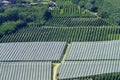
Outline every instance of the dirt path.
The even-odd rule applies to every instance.
[[[67,56],[70,49],[70,44],[68,44],[67,48],[63,57],[61,62],[64,62]]]
[[[60,63],[53,63],[53,80],[57,80],[57,77],[58,71],[60,67]],[[66,49],[65,54],[64,54],[61,62],[64,62],[66,58],[70,48],[70,44],[69,43]]]
[[[53,80],[57,80],[57,75],[60,65],[60,63],[54,63],[53,66],[54,66],[53,69]]]

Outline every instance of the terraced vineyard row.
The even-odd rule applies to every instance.
[[[119,27],[113,28],[112,26],[111,28],[105,27],[26,27],[15,33],[10,34],[6,35],[4,35],[1,39],[0,37],[0,42],[26,42],[41,41],[64,41],[68,42],[79,41],[97,41],[112,40],[117,40],[119,39],[120,29]],[[114,37],[109,36],[111,35],[113,35],[111,34],[117,35]]]
[[[56,6],[58,7],[54,10],[50,10],[50,12],[51,12],[53,16],[65,16],[69,15],[73,16],[74,14],[74,16],[79,15],[81,14],[81,10],[76,7],[78,6],[74,6],[73,5],[69,6],[64,6],[64,9],[63,6]]]
[[[72,6],[65,5],[67,6],[56,6],[58,7],[53,10],[50,10],[51,14],[53,15],[51,16],[58,17],[63,17],[64,16],[65,17],[70,16],[68,17],[73,16],[84,17],[88,17],[89,19],[89,17],[93,18],[98,16],[94,15],[87,11],[83,10],[82,10],[76,6],[74,5],[70,5]]]
[[[56,17],[60,17],[63,16],[61,17],[65,16],[63,17],[70,16],[78,16],[82,17],[83,16],[96,17],[96,16],[83,9],[82,9],[78,6],[73,3],[73,0],[56,0],[56,2],[54,3],[56,6],[56,8],[52,9],[50,7],[50,11],[52,14],[52,16]]]
[[[46,26],[66,26],[70,27],[79,26],[96,26],[94,27],[99,26],[109,26],[110,24],[104,20],[103,19],[95,18],[72,18],[68,17],[66,18],[60,17],[62,18],[53,18],[49,20],[46,24]]]

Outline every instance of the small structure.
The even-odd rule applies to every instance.
[[[31,3],[28,5],[33,6],[35,6],[39,4],[37,3]]]
[[[51,1],[50,2],[48,5],[48,7],[50,10],[54,10],[56,7],[56,3]]]
[[[11,4],[11,2],[6,0],[3,0],[2,3],[2,5],[6,6]]]

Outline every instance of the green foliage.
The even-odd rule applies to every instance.
[[[69,27],[82,26],[109,26],[109,24],[108,22],[111,22],[111,23],[116,25],[120,25],[120,9],[115,7],[109,2],[106,1],[108,0],[56,0],[57,7],[53,10],[49,10],[48,11],[47,6],[42,5],[34,6],[27,6],[21,5],[19,4],[19,0],[17,0],[18,2],[18,3],[9,7],[1,7],[0,10],[0,27],[5,26],[3,31],[2,27],[1,30],[0,34],[10,33],[18,28],[24,27],[27,23],[27,25],[38,26],[46,25],[49,26],[65,26]],[[97,19],[95,15],[91,13],[86,11],[86,9],[91,10],[89,11],[97,12],[99,17],[101,17],[99,18],[98,17]],[[8,27],[8,26],[4,25],[6,24],[9,23],[9,25],[10,26],[12,25],[13,27],[9,27],[9,28],[12,28],[9,30]],[[16,22],[15,26],[11,24],[9,22]],[[101,18],[105,18],[106,20],[101,19],[100,19]],[[21,23],[20,24],[20,25],[17,24]],[[7,31],[8,29],[8,33]]]
[[[1,24],[6,21],[7,21],[7,15],[5,14],[0,13],[0,24]]]
[[[104,2],[106,2],[111,3],[114,7],[119,8],[120,8],[120,0],[104,0]]]
[[[8,33],[10,33],[15,30],[16,26],[16,23],[14,22],[6,22],[1,25],[3,26],[0,26],[0,30],[1,34]]]
[[[80,0],[72,0],[73,5],[74,4],[78,4]]]
[[[92,80],[119,80],[120,78],[120,73],[119,72],[117,73],[112,73],[104,74],[96,75],[91,77]]]
[[[73,1],[74,3],[74,0],[57,0],[56,3],[57,6],[56,9],[50,11],[54,17],[65,16],[76,16],[81,15],[81,11],[79,7],[80,6],[74,5]]]
[[[28,0],[29,2],[33,2],[33,0]]]
[[[11,21],[15,21],[18,20],[18,9],[16,8],[10,8],[12,9],[9,8],[7,9],[6,9],[4,13],[8,14],[7,15],[7,19]]]
[[[52,18],[52,14],[47,10],[46,10],[43,16],[44,20],[48,21],[48,20]]]
[[[9,21],[4,23],[0,26],[0,36],[5,35],[3,34],[8,34],[14,32],[18,29],[22,27],[25,27],[26,25],[27,24],[22,21],[15,21],[17,22],[13,21]]]
[[[103,5],[99,8],[98,15],[103,18],[108,18],[111,13],[111,11],[113,8],[111,4],[109,3],[103,3]]]
[[[120,26],[120,14],[118,13],[114,13],[110,15],[109,20],[113,23],[119,26]]]
[[[22,0],[16,0],[16,3],[21,3]]]
[[[115,0],[116,1],[112,3],[106,0],[105,0],[103,4],[98,10],[98,15],[102,18],[108,18],[109,20],[108,21],[115,25],[119,26],[120,24],[120,8],[112,5],[117,1]],[[118,2],[119,4],[119,1]]]
[[[98,11],[98,7],[99,9],[103,3],[103,0],[88,0],[86,6],[87,9],[93,12],[97,12]]]
[[[80,8],[84,8],[85,10],[86,2],[85,0],[82,1],[80,1],[79,4]]]
[[[31,22],[36,23],[40,23],[38,24],[42,25],[51,17],[53,16],[49,14],[52,14],[49,12],[48,11],[46,6],[24,6],[19,4],[15,4],[17,5],[14,5],[10,7],[4,7],[2,8],[4,9],[0,8],[1,11],[0,16],[0,24],[1,30],[0,30],[2,35],[5,34],[9,33],[8,32],[10,33],[15,31],[16,29],[13,28],[18,28],[25,27],[25,25],[31,23]],[[13,23],[14,25],[11,24]]]
[[[68,6],[73,5],[72,0],[56,0],[57,7],[58,6]]]
[[[4,8],[2,7],[0,7],[0,13],[3,13],[4,12]]]

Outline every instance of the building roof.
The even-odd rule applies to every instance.
[[[11,2],[4,0],[1,2],[4,4],[10,4]]]

